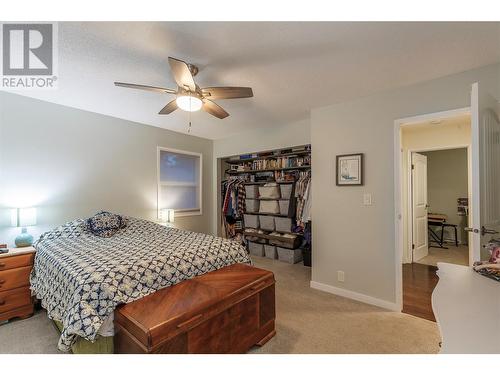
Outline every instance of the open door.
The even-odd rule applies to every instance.
[[[494,98],[482,89],[479,83],[473,83],[471,94],[471,128],[472,144],[471,151],[472,173],[472,196],[468,230],[470,249],[469,254],[471,262],[488,259],[490,253],[482,247],[500,231],[500,122],[496,111],[498,103]]]
[[[412,257],[414,262],[428,255],[428,207],[427,184],[427,156],[416,153],[412,153],[412,205],[413,239],[412,243],[413,250]]]

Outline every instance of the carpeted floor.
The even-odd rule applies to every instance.
[[[301,264],[291,265],[274,260],[262,258],[254,258],[256,266],[271,270],[275,273],[276,280],[277,324],[277,335],[261,348],[252,349],[250,353],[438,353],[439,333],[435,323],[409,315],[392,312],[309,288],[310,269]],[[20,321],[16,321],[0,326],[0,353],[57,353],[58,334],[43,312],[39,312],[34,317]]]
[[[468,246],[460,245],[457,247],[453,244],[444,244],[449,249],[445,249],[430,247],[428,255],[417,261],[416,263],[424,264],[433,266],[437,266],[437,262],[442,262],[455,264],[462,265],[469,265],[469,253]]]
[[[436,323],[406,314],[391,312],[372,306],[309,288],[310,269],[300,264],[292,265],[264,258],[253,258],[256,266],[271,270],[275,273],[276,282],[277,322],[277,335],[264,346],[252,352],[259,353],[437,353],[439,349],[438,345],[440,338]]]
[[[52,322],[47,317],[44,311],[39,311],[33,317],[22,320],[13,320],[0,326],[0,354],[53,354],[62,353],[57,349],[58,333]]]

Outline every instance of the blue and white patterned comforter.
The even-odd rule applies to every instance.
[[[68,351],[78,336],[93,341],[104,320],[111,315],[118,304],[131,302],[158,290],[205,273],[236,263],[251,263],[244,247],[235,242],[213,236],[165,227],[152,222],[128,217],[128,226],[109,238],[97,237],[87,230],[83,220],[78,220],[68,223],[42,235],[34,245],[37,250],[31,280],[32,293],[40,299],[50,318],[62,322],[63,329],[58,346],[61,351]]]

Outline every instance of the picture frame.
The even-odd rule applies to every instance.
[[[352,154],[336,155],[336,186],[362,186],[364,182],[364,153],[355,153],[357,154]]]

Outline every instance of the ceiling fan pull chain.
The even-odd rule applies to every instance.
[[[191,113],[193,112],[189,111],[188,115],[189,117],[188,133],[192,132],[191,131]],[[190,108],[191,110],[191,92],[190,94]]]

